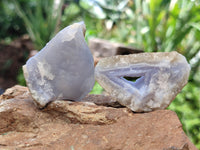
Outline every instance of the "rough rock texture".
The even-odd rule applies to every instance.
[[[188,80],[190,69],[190,67],[186,60],[184,56],[174,51],[175,52],[145,53],[135,54],[124,56],[115,56],[106,58],[102,58],[96,66],[95,71],[95,77],[98,83],[114,98],[116,98],[119,103],[127,107],[136,112],[145,112],[160,109],[165,109],[182,89],[186,84]],[[136,81],[130,81],[126,78],[129,77]]]
[[[13,150],[19,149],[32,150],[79,150],[197,150],[193,144],[188,139],[182,129],[182,126],[176,114],[169,110],[159,110],[148,113],[133,113],[127,108],[115,108],[95,105],[95,104],[83,102],[57,101],[51,102],[45,109],[39,110],[33,103],[33,101],[27,88],[19,86],[16,86],[7,90],[0,98],[0,149]],[[109,101],[103,96],[104,101]]]
[[[86,28],[83,22],[79,22],[67,27],[62,30],[51,40],[46,45],[41,51],[27,61],[25,66],[23,66],[24,75],[32,96],[39,107],[43,107],[49,102],[58,99],[67,99],[79,101],[89,93],[93,87],[94,83],[94,61],[91,53],[85,41],[84,36]]]

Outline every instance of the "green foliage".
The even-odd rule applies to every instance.
[[[20,69],[17,76],[17,81],[20,85],[25,86],[26,86],[26,82],[24,77],[22,68],[20,68]]]
[[[183,125],[183,128],[186,133],[192,141],[194,143],[195,143],[198,148],[200,148],[200,142],[199,144],[200,136],[200,113],[200,100],[199,95],[200,87],[195,86],[193,83],[189,82],[184,88],[182,91],[171,104],[168,108],[176,112],[179,118],[181,118],[181,121]]]
[[[70,2],[66,8],[65,8],[62,16],[61,17],[61,28],[63,28],[73,23],[79,21],[83,21],[83,19],[85,23],[87,28],[86,37],[86,39],[87,41],[89,37],[96,37],[103,34],[102,32],[104,31],[104,26],[102,26],[102,23],[103,21],[99,19],[99,17],[95,14],[94,14],[92,10],[94,10],[93,6],[87,3],[89,2],[81,0],[79,1],[74,1]]]
[[[1,0],[0,3],[0,30],[1,28],[0,36],[0,40],[5,40],[3,41],[7,43],[11,42],[12,39],[20,35],[25,34],[25,25],[24,27],[23,23],[20,18],[16,15],[13,3],[12,3],[9,1],[5,0]]]
[[[102,94],[103,90],[103,89],[96,81],[95,84],[91,92],[89,93],[92,94]]]
[[[59,1],[51,0],[45,1],[37,0],[31,1],[31,7],[24,7],[16,0],[12,0],[13,3],[15,7],[16,12],[22,19],[25,24],[25,26],[29,35],[31,39],[34,43],[37,50],[38,49],[39,50],[45,46],[47,42],[51,39],[58,29],[58,25],[61,14],[61,8],[63,4],[63,0],[57,0]]]

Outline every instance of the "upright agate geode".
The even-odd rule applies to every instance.
[[[67,27],[62,30],[50,41],[46,45],[39,53],[29,59],[23,69],[27,85],[28,86],[33,98],[38,105],[41,108],[51,101],[59,99],[65,99],[79,101],[88,94],[93,87],[94,83],[94,61],[91,53],[84,39],[85,30],[85,26],[83,22],[79,22]]]
[[[159,52],[157,53],[145,53],[135,54],[124,56],[115,56],[101,59],[97,65],[95,71],[95,77],[99,84],[114,98],[121,104],[127,107],[136,112],[142,112],[151,111],[157,109],[162,109],[166,108],[181,90],[186,84],[188,80],[190,69],[190,67],[186,60],[184,56],[176,52]],[[137,77],[138,79],[134,82],[128,80],[127,77]]]

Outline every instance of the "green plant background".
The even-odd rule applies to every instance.
[[[185,132],[196,146],[196,147],[200,149],[200,13],[200,0],[114,0],[60,0],[50,0],[46,1],[36,0],[9,0],[11,1],[3,0],[0,3],[0,26],[1,28],[0,39],[6,42],[10,41],[27,32],[34,43],[36,49],[40,50],[57,32],[66,26],[75,22],[84,20],[87,28],[86,36],[86,40],[92,37],[96,37],[106,39],[111,41],[123,43],[130,46],[144,50],[146,52],[162,52],[177,51],[185,56],[191,66],[191,72],[188,83],[178,95],[168,108],[176,112],[182,123]],[[97,82],[90,94],[101,94],[103,90],[99,84]],[[25,84],[21,69],[18,78],[19,83],[23,85]]]

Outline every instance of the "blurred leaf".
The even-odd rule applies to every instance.
[[[46,45],[46,44],[53,36],[57,31],[58,30],[57,25],[58,25],[61,14],[61,8],[63,4],[63,0],[53,0],[45,1],[35,0],[35,5],[32,9],[29,7],[27,7],[23,8],[18,1],[14,0],[12,0],[16,10],[16,12],[23,20],[30,37],[34,43],[37,50],[38,49],[39,50]]]
[[[103,90],[103,89],[96,81],[95,84],[91,92],[89,93],[92,94],[102,94]]]

